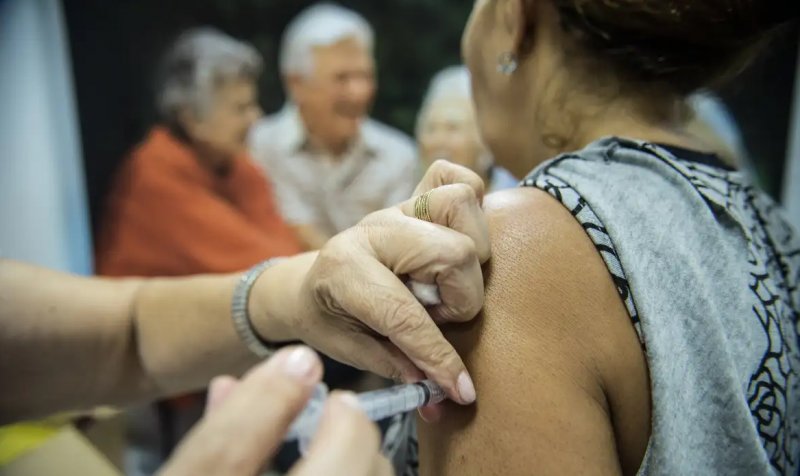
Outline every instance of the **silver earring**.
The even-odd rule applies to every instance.
[[[515,54],[511,52],[504,52],[499,56],[498,60],[497,71],[502,74],[508,76],[512,75],[516,71],[518,67],[518,62],[517,58]]]

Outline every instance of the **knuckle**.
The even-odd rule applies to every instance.
[[[460,234],[453,235],[451,246],[447,255],[454,263],[460,265],[473,261],[477,261],[478,257],[476,246],[473,240],[468,236]]]
[[[482,178],[475,173],[471,171],[467,178],[466,182],[470,185],[472,189],[476,194],[476,199],[480,200],[480,198],[484,196],[486,192],[486,187],[484,182]]]
[[[436,316],[443,322],[460,322],[472,320],[484,306],[484,295],[483,276],[476,263],[476,269],[472,272],[462,272],[462,270],[448,270],[441,274],[442,279],[447,282],[451,292],[444,297],[444,305],[435,309]]]
[[[393,234],[398,226],[400,226],[398,220],[405,217],[398,206],[373,212],[366,216],[353,230],[354,234],[345,238],[348,240],[342,246],[351,253],[355,243],[360,243],[370,248],[374,251],[378,251],[389,236]]]
[[[452,191],[453,196],[455,201],[460,204],[477,204],[478,202],[477,195],[473,187],[465,183],[457,183],[449,186]]]
[[[443,317],[446,322],[467,322],[471,320],[479,313],[482,306],[478,306],[476,302],[471,300],[470,302],[458,305],[451,306]]]
[[[337,235],[328,241],[324,247],[319,252],[310,271],[309,276],[314,281],[327,278],[341,271],[342,260],[343,252],[347,250],[348,243],[342,235]]]
[[[336,249],[340,248],[346,241],[340,238],[344,235],[350,233],[350,230],[347,230],[342,233],[335,235],[325,242],[325,244],[321,247],[319,251],[319,255],[322,256],[328,254],[334,254]]]
[[[416,302],[411,303],[403,301],[401,303],[389,306],[384,317],[385,321],[385,328],[390,336],[400,336],[417,333],[422,329],[425,324],[424,319],[418,311]]]
[[[466,186],[471,189],[474,193],[482,193],[484,190],[483,180],[474,172],[468,168],[442,159],[439,159],[433,163],[429,169],[429,174],[438,178],[438,183],[442,185],[455,184],[461,184]]]
[[[484,293],[482,292],[476,295],[472,298],[467,300],[467,304],[461,316],[462,320],[470,320],[476,317],[480,313],[484,306]]]
[[[367,369],[385,378],[387,378],[393,381],[401,381],[404,375],[401,369],[398,369],[390,359],[382,356],[377,357],[371,354],[369,355],[360,355],[353,359],[355,366],[363,369]]]
[[[468,321],[473,319],[480,313],[484,306],[484,295],[481,282],[475,287],[479,290],[462,299],[464,303],[461,307],[455,314],[455,318],[461,321]]]
[[[374,211],[366,215],[359,223],[360,226],[365,227],[379,225],[387,221],[393,213],[392,209],[383,209]]]
[[[432,347],[427,352],[429,364],[436,368],[442,368],[452,361],[454,351],[449,346],[437,343],[437,344],[429,346]]]
[[[306,298],[318,315],[327,316],[341,316],[346,314],[342,300],[347,300],[347,293],[340,292],[341,284],[349,281],[348,275],[352,270],[352,263],[347,258],[346,253],[320,252],[311,270],[307,276],[304,285]]]
[[[442,323],[458,322],[462,321],[462,316],[465,314],[464,309],[464,305],[461,299],[455,299],[454,302],[448,302],[436,309],[436,320]]]
[[[319,279],[311,284],[313,300],[318,310],[322,315],[329,316],[339,316],[346,315],[343,305],[335,295],[334,288],[334,280],[330,279]]]
[[[429,167],[429,171],[428,173],[435,176],[439,176],[443,178],[456,167],[450,162],[446,160],[442,159],[438,159]]]
[[[365,227],[363,221],[352,228],[331,237],[319,252],[317,261],[324,260],[325,263],[329,262],[335,265],[341,260],[341,254],[351,249],[353,241],[357,240],[357,236]]]

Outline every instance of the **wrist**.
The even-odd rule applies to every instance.
[[[305,254],[284,260],[275,264],[265,271],[255,282],[249,299],[248,308],[254,329],[258,336],[265,341],[278,344],[288,342],[302,340],[301,327],[302,317],[299,296],[303,281],[315,254]]]

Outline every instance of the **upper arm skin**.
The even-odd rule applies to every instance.
[[[650,401],[647,365],[633,326],[601,257],[575,218],[560,204],[544,192],[533,189],[518,189],[489,195],[485,202],[492,241],[492,257],[487,273],[487,296],[483,315],[469,324],[450,326],[445,333],[464,358],[477,387],[478,402],[472,407],[446,406],[442,421],[431,425],[419,422],[420,475],[510,474],[635,474],[642,460],[650,433]]]

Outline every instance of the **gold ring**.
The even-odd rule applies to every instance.
[[[416,218],[425,221],[429,222],[433,222],[432,218],[431,218],[429,205],[430,201],[430,196],[431,192],[429,191],[417,197],[415,201],[414,208],[414,214]]]

